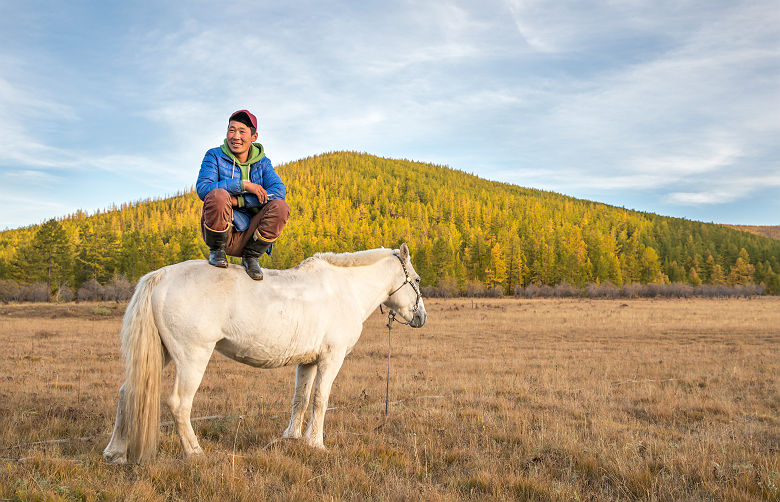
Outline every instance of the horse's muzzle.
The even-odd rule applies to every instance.
[[[427,319],[427,313],[424,309],[420,309],[414,313],[413,319],[409,322],[410,327],[417,328],[422,327],[425,323]]]

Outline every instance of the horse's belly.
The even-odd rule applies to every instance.
[[[300,349],[296,350],[288,347],[282,350],[278,348],[254,344],[250,345],[244,345],[235,343],[228,339],[222,339],[216,344],[215,349],[225,356],[237,361],[254,367],[263,368],[274,368],[299,364],[309,364],[315,362],[318,357],[318,353],[313,350]]]

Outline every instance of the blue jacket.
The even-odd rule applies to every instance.
[[[202,201],[211,190],[221,188],[227,190],[230,194],[238,197],[239,207],[233,209],[233,222],[237,231],[245,231],[248,227],[251,219],[260,207],[264,206],[254,194],[245,193],[242,189],[241,178],[241,170],[235,161],[225,154],[219,146],[207,151],[203,159],[196,184],[196,191]],[[267,191],[269,200],[276,199],[286,199],[286,188],[280,177],[276,174],[271,162],[266,156],[249,166],[249,181],[260,185]]]

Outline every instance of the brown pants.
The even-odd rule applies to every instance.
[[[242,232],[236,231],[231,224],[233,210],[230,193],[223,189],[215,189],[208,193],[204,199],[201,222],[203,232],[203,225],[214,231],[223,231],[227,229],[229,236],[226,252],[227,255],[241,257],[245,246],[256,232],[260,240],[270,243],[275,241],[279,236],[289,217],[290,211],[289,207],[285,201],[280,199],[271,200],[259,209],[258,213],[252,217],[248,229]]]

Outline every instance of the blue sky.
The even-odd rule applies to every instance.
[[[445,165],[487,178],[661,214],[722,223],[780,224],[780,14],[776,2],[595,1],[345,2],[81,2],[0,1],[0,229],[32,224],[81,209],[90,211],[129,201],[172,194],[193,186],[204,151],[222,142],[229,113],[247,107],[260,117],[260,139],[274,165],[333,150],[354,150]]]

